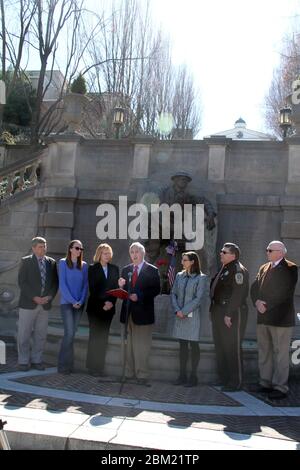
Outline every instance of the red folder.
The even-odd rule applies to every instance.
[[[119,298],[120,299],[127,299],[128,297],[128,292],[125,290],[121,288],[118,288],[116,289],[109,290],[105,293],[108,295]]]

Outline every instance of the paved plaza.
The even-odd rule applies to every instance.
[[[153,381],[150,388],[133,383],[125,383],[121,391],[120,377],[106,377],[100,380],[81,371],[66,376],[58,373],[54,364],[50,364],[45,371],[31,370],[27,372],[19,372],[16,365],[17,357],[14,345],[7,347],[7,364],[0,366],[0,418],[7,421],[6,429],[12,449],[120,449],[194,450],[209,449],[300,449],[300,383],[294,380],[291,385],[291,392],[287,399],[271,402],[263,395],[251,392],[252,384],[247,384],[242,392],[224,393],[217,387],[201,384],[196,387],[188,388],[161,381]]]

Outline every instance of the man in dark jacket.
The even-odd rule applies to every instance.
[[[289,360],[289,355],[293,326],[295,325],[294,292],[298,277],[298,269],[296,264],[285,259],[287,251],[285,245],[279,241],[272,241],[266,249],[267,253],[268,263],[261,266],[254,282],[251,287],[251,298],[257,310],[257,340],[259,359],[260,391],[269,394],[269,399],[278,399],[285,398],[288,392]]]
[[[144,261],[145,249],[143,245],[139,243],[134,243],[130,246],[129,253],[133,264],[124,267],[119,282],[119,287],[123,287],[130,293],[129,300],[124,300],[122,305],[120,322],[126,324],[128,337],[126,348],[126,363],[125,376],[130,379],[137,378],[138,383],[148,385],[149,368],[148,364],[151,346],[153,325],[155,321],[154,312],[154,299],[160,292],[160,279],[158,269],[154,266]],[[129,302],[128,309],[126,303]]]
[[[225,243],[220,253],[222,266],[220,270],[212,280],[210,292],[211,296],[211,315],[213,335],[215,346],[218,372],[223,391],[236,391],[240,389],[242,385],[243,375],[242,352],[242,342],[246,326],[248,309],[246,303],[249,287],[249,277],[247,269],[239,262],[240,250],[236,244],[232,243]]]
[[[51,303],[57,292],[58,286],[58,280],[56,263],[54,259],[46,256],[47,245],[45,239],[41,237],[37,237],[32,239],[32,255],[22,258],[18,276],[18,283],[20,288],[19,311],[18,334],[18,357],[19,369],[24,371],[29,370],[31,362],[31,367],[40,370],[44,370],[45,368],[42,362],[42,356],[47,336],[48,318],[48,312],[51,308]],[[30,341],[32,337],[32,348],[30,353]]]

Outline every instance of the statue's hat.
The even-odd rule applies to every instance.
[[[172,174],[171,178],[173,180],[177,177],[185,177],[190,181],[192,181],[192,178],[188,172],[184,171],[180,171],[176,172],[173,176]]]

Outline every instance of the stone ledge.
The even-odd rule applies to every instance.
[[[73,228],[74,222],[74,216],[72,212],[48,212],[40,214],[39,221],[39,226],[42,227],[50,227]]]
[[[228,138],[224,135],[221,135],[217,136],[213,135],[209,137],[205,137],[203,140],[209,147],[212,146],[225,146],[232,143],[233,138]]]
[[[73,200],[77,198],[78,194],[78,189],[73,187],[63,187],[65,188],[57,187],[42,187],[44,188],[39,188],[36,190],[34,195],[35,199],[48,199],[46,200],[53,199],[69,199]]]
[[[165,380],[172,381],[177,377],[179,364],[179,341],[172,339],[159,339],[154,336],[150,356],[150,371],[151,377],[155,380]],[[202,383],[211,383],[217,380],[214,345],[211,343],[204,343],[200,341],[200,361],[198,371],[198,376]],[[116,335],[114,337],[110,334],[106,360],[106,370],[108,374],[117,375],[122,375],[121,348],[121,337]],[[45,357],[47,361],[52,362],[57,360],[59,346],[63,332],[64,331],[57,328],[49,328]],[[85,371],[86,365],[87,343],[88,339],[88,331],[75,338],[75,367]],[[247,379],[257,376],[257,352],[252,342],[248,342],[248,347],[244,349],[245,367]]]
[[[255,207],[255,208],[259,207],[262,211],[265,207],[280,210],[280,196],[261,195],[239,194],[217,194],[217,200],[218,204],[226,206],[237,206],[237,207],[241,206],[244,208]]]
[[[296,239],[300,239],[300,222],[283,222],[281,225],[281,237],[284,238]]]

